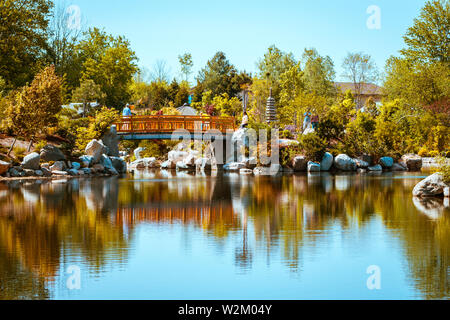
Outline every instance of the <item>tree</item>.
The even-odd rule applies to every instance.
[[[181,68],[181,72],[185,77],[185,81],[188,82],[189,77],[192,72],[193,63],[192,59],[192,55],[189,53],[184,53],[186,54],[180,55],[178,57]]]
[[[450,63],[450,1],[446,0],[433,0],[426,3],[420,14],[419,18],[414,20],[414,25],[409,28],[404,38],[407,48],[400,51],[407,59],[418,60],[425,62],[435,62]]]
[[[169,82],[170,74],[170,70],[165,60],[157,60],[154,65],[150,75],[153,82],[154,81],[160,83],[165,82],[163,83],[167,83]]]
[[[296,63],[295,59],[292,53],[287,53],[283,52],[273,45],[272,45],[264,55],[264,58],[259,60],[257,64],[259,71],[259,76],[264,79],[269,80],[273,84],[279,81],[281,75],[295,65]]]
[[[372,59],[370,55],[366,54],[359,52],[361,53],[348,53],[343,63],[343,67],[345,72],[343,76],[348,79],[353,83],[354,87],[354,93],[356,98],[356,102],[358,107],[362,107],[362,99],[361,94],[366,84],[374,82],[378,79],[378,73],[377,68],[375,63]]]
[[[101,87],[92,80],[89,79],[82,82],[79,87],[74,90],[72,94],[72,98],[73,102],[79,102],[83,103],[83,114],[85,117],[89,105],[90,110],[90,103],[94,101],[100,101],[105,98],[105,94],[101,91]]]
[[[129,41],[120,36],[114,37],[96,28],[94,28],[85,33],[86,38],[77,45],[77,54],[82,62],[81,82],[90,79],[100,86],[102,92],[106,94],[105,101],[107,106],[119,109],[128,102],[131,97],[130,86],[133,76],[138,70],[136,63],[137,59],[134,52],[130,48]]]
[[[313,49],[305,49],[303,56],[304,65],[303,76],[303,80],[308,91],[317,95],[328,97],[334,96],[335,92],[334,82],[335,74],[333,60],[328,56],[323,57],[319,55],[316,49],[312,48]]]
[[[47,50],[47,28],[49,21],[50,13],[53,3],[49,0],[1,0],[0,5],[0,73],[6,82],[8,88],[16,88],[24,85],[32,79],[39,67],[39,62],[44,60]]]
[[[29,150],[34,137],[43,132],[47,128],[57,123],[56,115],[61,109],[61,78],[56,75],[54,66],[44,68],[39,74],[38,72],[31,84],[22,88],[16,95],[13,100],[10,108],[10,115],[13,131],[18,135],[22,135],[31,140]]]

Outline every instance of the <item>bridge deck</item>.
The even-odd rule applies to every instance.
[[[140,116],[122,117],[116,124],[117,132],[124,139],[134,140],[135,139],[169,139],[174,131],[182,129],[187,130],[193,137],[200,136],[209,130],[217,130],[224,134],[229,130],[236,130],[235,119],[230,117],[189,116],[164,115],[160,116]]]

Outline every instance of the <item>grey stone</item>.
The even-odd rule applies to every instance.
[[[186,170],[190,169],[190,167],[186,165],[183,161],[178,161],[176,164],[176,169],[179,170]]]
[[[441,173],[436,173],[431,175],[417,184],[413,190],[413,196],[418,197],[438,196],[444,194],[444,189],[448,186],[443,182],[443,177]]]
[[[176,164],[172,161],[170,160],[168,160],[162,163],[161,164],[161,168],[164,169],[174,169],[176,168]]]
[[[50,165],[50,170],[53,171],[62,171],[66,169],[67,167],[64,161],[56,161],[51,167]]]
[[[40,155],[42,160],[47,161],[63,161],[67,159],[60,149],[55,146],[48,144],[46,146],[42,148]]]
[[[318,163],[313,162],[309,161],[308,164],[308,172],[320,172],[321,170],[321,165]]]
[[[334,164],[337,169],[344,171],[356,171],[357,167],[356,162],[351,158],[347,155],[343,154],[339,154],[334,160]]]
[[[168,160],[170,160],[175,163],[176,163],[179,161],[181,161],[189,155],[189,153],[184,151],[179,151],[173,150],[168,153]]]
[[[368,167],[367,170],[370,171],[381,171],[384,169],[381,167],[382,166],[378,164],[378,165]]]
[[[93,157],[92,161],[93,163],[97,163],[100,161],[103,154],[107,153],[107,148],[100,139],[100,141],[93,139],[88,144],[85,149],[85,151],[86,155],[91,156]]]
[[[367,169],[369,167],[369,163],[363,160],[358,158],[359,159],[354,159],[354,160],[356,164],[357,168],[363,169]]]
[[[52,174],[52,173],[48,168],[44,167],[42,167],[41,170],[44,176],[46,177],[50,177]]]
[[[78,174],[78,170],[74,169],[69,169],[68,168],[67,173],[72,176],[77,176]]]
[[[126,161],[125,161],[119,157],[110,157],[110,159],[114,168],[116,169],[118,173],[126,173],[127,171],[127,165]]]
[[[71,165],[72,168],[76,170],[79,170],[81,168],[81,164],[77,162],[72,162]]]
[[[24,169],[24,171],[22,172],[24,172],[26,177],[30,177],[35,176],[35,170],[31,169]]]
[[[105,171],[105,167],[101,164],[96,164],[92,167],[92,171],[96,173],[101,173]]]
[[[24,157],[22,164],[22,167],[25,169],[38,170],[40,169],[40,156],[38,153],[34,152]]]
[[[394,163],[392,167],[391,168],[392,171],[405,171],[408,169],[401,164],[399,163]]]
[[[403,155],[400,161],[400,163],[404,166],[410,171],[420,171],[423,165],[423,162],[422,157],[419,156],[414,154],[405,154],[407,155]]]
[[[10,163],[6,162],[0,160],[0,175],[5,174],[7,172],[11,165]]]
[[[115,125],[112,125],[110,129],[102,136],[101,140],[103,143],[107,148],[108,149],[106,154],[109,156],[119,157],[119,145],[120,139],[117,133],[117,129]]]
[[[82,166],[87,168],[91,166],[93,163],[93,158],[92,156],[84,155],[80,157],[79,158],[80,162],[81,161]]]
[[[8,172],[10,175],[10,177],[19,177],[21,176],[21,172],[20,172],[15,168],[10,168]]]
[[[65,176],[69,175],[69,173],[65,171],[52,171],[53,175],[60,175]]]
[[[320,171],[329,171],[331,168],[333,164],[334,158],[332,154],[327,152],[324,155],[320,164]]]
[[[382,167],[386,169],[389,169],[393,166],[394,162],[394,161],[392,157],[382,157],[381,159],[380,157],[379,163]]]
[[[35,175],[40,177],[44,176],[44,174],[42,170],[36,170],[34,171]]]
[[[292,163],[292,167],[295,172],[302,172],[307,170],[307,165],[308,161],[307,161],[306,157],[302,156],[297,156],[293,158]]]

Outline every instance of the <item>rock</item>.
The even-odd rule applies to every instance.
[[[444,191],[444,197],[450,197],[450,187],[445,187],[443,193]]]
[[[149,158],[142,158],[134,161],[130,164],[130,168],[144,169],[145,168],[153,168],[157,167],[157,161],[155,157],[151,157]]]
[[[93,157],[92,162],[93,164],[98,163],[101,159],[102,155],[107,153],[107,148],[100,139],[100,141],[94,139],[93,140],[89,142],[85,149],[85,154]]]
[[[321,164],[309,161],[307,165],[308,171],[309,172],[320,172],[321,170]]]
[[[22,167],[25,169],[38,170],[40,169],[40,156],[38,153],[34,152],[24,157],[22,164]]]
[[[8,172],[11,178],[12,177],[19,177],[21,176],[21,172],[20,172],[15,168],[10,168]]]
[[[168,153],[168,160],[170,160],[175,163],[176,163],[179,161],[183,161],[189,154],[188,152],[182,151],[177,151],[173,150]]]
[[[40,177],[44,176],[44,174],[42,170],[35,170],[35,175]]]
[[[142,158],[140,154],[142,154],[140,153],[146,149],[146,148],[145,148],[140,147],[136,148],[133,152],[135,156],[136,160],[138,160]]]
[[[307,170],[307,166],[308,162],[304,156],[297,156],[293,158],[292,163],[292,167],[295,172],[302,172]]]
[[[71,165],[72,168],[76,170],[79,170],[81,168],[81,164],[77,162],[72,162]]]
[[[196,167],[203,170],[210,170],[212,166],[212,163],[210,158],[198,158],[195,162]]]
[[[405,171],[408,169],[406,168],[401,164],[399,163],[394,163],[392,167],[391,168],[392,171]]]
[[[354,160],[356,164],[357,168],[362,169],[367,169],[369,167],[369,163],[363,160],[358,158],[359,159],[354,159]]]
[[[47,161],[63,161],[67,159],[60,149],[55,146],[48,144],[47,145],[43,147],[40,153],[40,156],[42,160]]]
[[[92,171],[94,172],[98,172],[101,173],[105,171],[105,167],[101,164],[96,164],[92,167]]]
[[[274,175],[282,172],[283,170],[282,166],[279,164],[271,164],[270,169],[271,174]]]
[[[367,170],[370,171],[381,171],[383,170],[381,166],[381,165],[378,164],[378,165],[368,167]]]
[[[417,197],[421,197],[438,196],[444,194],[444,189],[448,186],[443,182],[443,177],[441,173],[435,173],[420,182],[414,187],[413,192],[413,196]]]
[[[119,157],[115,157],[111,156],[110,159],[114,168],[116,169],[118,173],[126,173],[127,171],[127,165],[126,161],[125,161]]]
[[[101,157],[100,162],[101,165],[103,165],[104,169],[109,172],[116,175],[117,174],[118,174],[117,170],[114,168],[111,159],[105,154],[104,153]]]
[[[85,175],[89,175],[92,174],[92,170],[89,168],[82,168],[82,172],[83,171]]]
[[[238,162],[230,162],[232,163],[228,163],[223,166],[223,170],[226,171],[236,172],[240,170],[241,169],[246,168],[246,165],[244,163]]]
[[[292,168],[288,167],[283,167],[282,170],[284,173],[294,173],[294,170]]]
[[[176,169],[179,170],[189,170],[190,168],[190,167],[186,165],[183,161],[178,161],[176,164]]]
[[[423,163],[422,157],[419,156],[414,154],[405,154],[407,155],[403,155],[400,161],[400,163],[410,171],[420,171],[422,167]]]
[[[331,168],[333,164],[334,158],[332,154],[327,152],[324,155],[320,164],[320,171],[329,171]]]
[[[168,160],[162,163],[161,164],[161,168],[164,169],[172,169],[176,168],[176,164],[172,161],[170,160]]]
[[[372,164],[373,160],[371,156],[366,154],[362,154],[364,155],[361,155],[356,159],[359,160],[363,161],[369,164],[367,165],[370,166]]]
[[[117,129],[115,125],[112,125],[110,129],[102,136],[101,140],[102,142],[107,148],[108,149],[107,154],[109,156],[119,157],[119,143],[120,139],[118,135],[117,134]]]
[[[65,176],[69,175],[69,173],[65,171],[52,171],[53,175],[58,175]]]
[[[67,173],[72,176],[77,176],[78,174],[78,170],[74,169],[69,169],[68,168]]]
[[[49,177],[53,174],[52,173],[48,168],[44,167],[42,167],[41,170],[43,174],[43,176],[48,177]]]
[[[49,163],[43,163],[42,165],[41,163],[41,168],[45,168],[49,169],[50,165]]]
[[[185,163],[188,167],[192,167],[196,165],[195,164],[196,158],[194,154],[190,153],[189,153],[187,157],[183,159],[184,165]]]
[[[356,162],[351,158],[347,155],[343,154],[339,154],[334,160],[334,164],[337,169],[344,171],[356,171],[357,167]]]
[[[382,157],[381,159],[380,157],[379,163],[382,167],[386,169],[389,169],[393,166],[394,162],[394,161],[392,157]]]
[[[26,177],[30,177],[35,176],[35,170],[31,169],[24,169],[23,172],[24,172]]]
[[[245,168],[241,169],[240,169],[239,173],[242,175],[251,175],[253,174],[253,170]]]
[[[7,173],[9,168],[10,168],[11,164],[7,162],[5,162],[0,160],[0,175]]]
[[[53,171],[62,171],[66,169],[66,165],[64,161],[56,161],[51,167],[50,165],[50,169],[53,173]]]
[[[91,166],[93,163],[93,158],[92,156],[84,155],[80,157],[79,156],[80,163],[81,161],[82,166],[87,168]]]
[[[249,169],[253,170],[257,165],[257,161],[255,157],[252,157],[248,158],[244,158],[242,162],[245,166],[248,170]]]

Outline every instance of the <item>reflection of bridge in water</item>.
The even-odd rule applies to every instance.
[[[160,116],[137,116],[123,117],[116,124],[118,134],[125,140],[167,139],[171,139],[174,132],[181,131],[188,132],[193,139],[202,139],[204,133],[211,131],[220,132],[222,136],[226,136],[227,131],[232,131],[236,130],[235,119],[232,117],[189,116],[165,115]],[[223,138],[218,135],[216,139]]]

